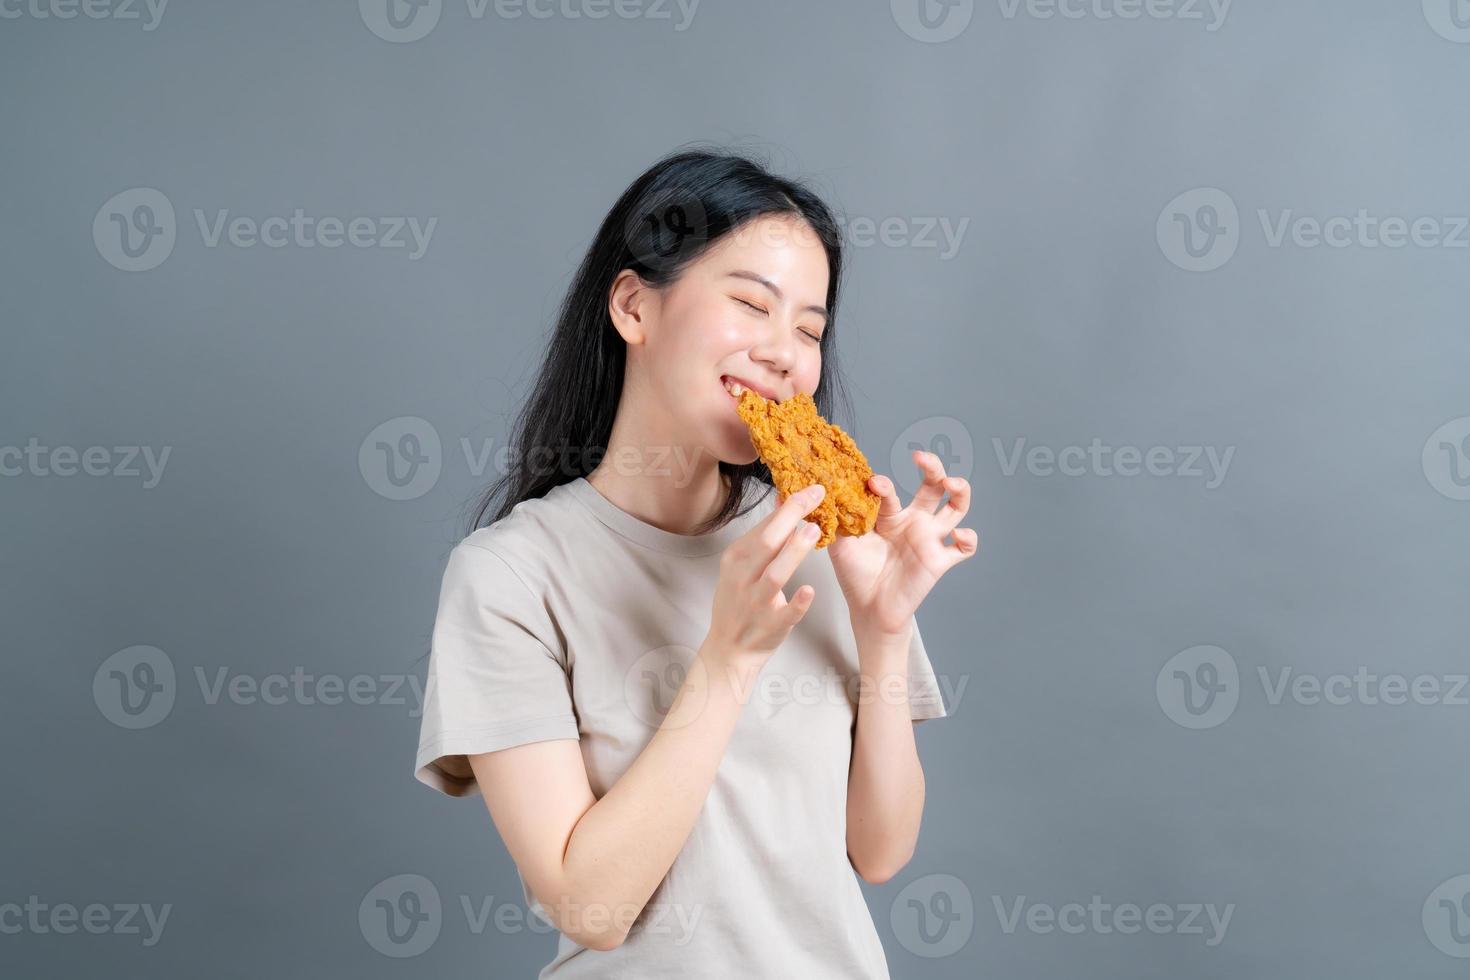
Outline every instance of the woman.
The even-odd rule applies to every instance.
[[[915,847],[925,790],[911,722],[946,714],[913,614],[941,574],[977,550],[976,533],[956,526],[969,507],[970,488],[927,453],[914,453],[925,483],[906,508],[883,475],[868,483],[882,503],[875,531],[814,551],[816,524],[803,519],[821,498],[820,484],[779,502],[734,405],[742,385],[779,401],[805,391],[829,418],[841,249],[832,213],[811,191],[727,152],[678,152],[657,163],[628,187],[603,222],[568,293],[531,399],[518,419],[511,468],[486,496],[471,532],[449,555],[435,624],[416,778],[453,797],[480,794],[516,865],[528,904],[562,932],[558,952],[540,978],[764,977],[887,978],[885,956],[855,876],[882,883],[904,865]]]

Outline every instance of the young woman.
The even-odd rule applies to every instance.
[[[887,978],[886,958],[856,878],[883,883],[908,862],[919,830],[925,789],[911,722],[946,714],[913,614],[939,577],[977,549],[977,534],[960,526],[971,491],[930,453],[913,454],[925,482],[906,508],[884,475],[868,484],[883,500],[875,531],[814,550],[816,524],[804,520],[822,496],[820,484],[779,501],[735,408],[740,385],[780,401],[804,391],[830,419],[841,252],[838,226],[815,194],[736,154],[688,151],[670,155],[635,180],[606,216],[570,287],[531,398],[516,422],[512,467],[488,492],[470,533],[449,555],[433,632],[416,778],[453,797],[480,794],[517,868],[527,903],[562,932],[557,953],[540,978]]]

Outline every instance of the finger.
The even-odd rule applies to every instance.
[[[868,480],[868,488],[880,497],[880,506],[878,516],[880,520],[891,519],[899,514],[903,509],[892,480],[885,476],[875,475]]]
[[[944,534],[955,528],[968,511],[971,499],[971,488],[968,481],[960,477],[948,477],[943,482],[943,486],[949,493],[949,498],[936,515],[939,527]]]
[[[927,514],[933,514],[944,495],[943,481],[945,477],[943,466],[936,454],[920,450],[915,450],[914,459],[925,479],[909,505]]]
[[[821,530],[817,524],[803,520],[792,532],[778,554],[770,561],[757,579],[756,590],[761,600],[768,601],[781,591],[791,576],[819,539]]]
[[[825,488],[820,484],[813,484],[787,498],[780,505],[745,534],[754,544],[754,566],[752,577],[764,569],[771,559],[784,545],[800,522],[818,505],[825,495]]]
[[[954,540],[952,545],[946,543],[945,552],[947,561],[946,570],[977,553],[979,541],[977,532],[970,528],[957,528],[951,533]]]
[[[805,615],[814,601],[815,591],[811,585],[807,584],[800,587],[786,604],[781,614],[784,618],[784,624],[787,629],[795,626]]]

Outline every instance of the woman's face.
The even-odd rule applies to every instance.
[[[655,404],[663,405],[683,436],[724,462],[746,465],[757,458],[747,430],[736,411],[738,399],[726,386],[739,383],[769,398],[784,400],[799,392],[814,394],[821,372],[820,338],[827,325],[825,305],[829,277],[827,253],[816,233],[805,222],[792,216],[763,216],[724,236],[657,297],[656,314],[648,319],[646,342],[636,356],[643,361],[641,383],[655,388]]]

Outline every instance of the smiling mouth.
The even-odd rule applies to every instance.
[[[758,390],[749,387],[727,375],[721,377],[721,381],[724,388],[731,396],[737,400],[748,390],[768,400],[776,400]]]

